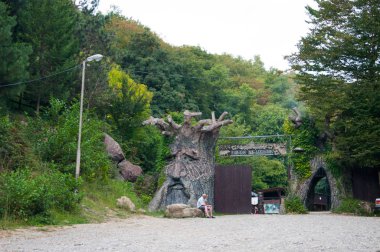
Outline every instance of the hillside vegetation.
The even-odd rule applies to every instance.
[[[95,7],[85,1],[78,7],[68,0],[32,0],[28,1],[0,1],[2,33],[0,41],[5,62],[0,65],[0,181],[0,214],[4,223],[13,220],[29,223],[60,223],[65,218],[79,223],[93,218],[89,212],[98,210],[100,215],[106,215],[105,208],[114,208],[116,198],[126,194],[140,207],[146,206],[160,182],[160,177],[168,156],[170,139],[165,139],[154,127],[142,127],[142,122],[151,115],[158,116],[172,115],[175,120],[181,121],[183,110],[201,111],[208,118],[213,110],[218,115],[227,110],[235,123],[223,131],[224,136],[271,134],[284,134],[283,125],[290,108],[296,105],[294,98],[295,86],[291,76],[274,69],[267,70],[258,55],[249,61],[239,57],[210,54],[201,48],[191,46],[175,47],[166,43],[148,28],[136,21],[114,12],[104,15],[93,11]],[[143,167],[144,175],[133,184],[116,181],[114,177],[115,167],[104,152],[103,135],[106,131],[121,144],[128,160]],[[249,159],[248,163],[255,165],[253,185],[255,189],[286,185],[286,174],[283,162],[262,157]],[[81,63],[85,58],[97,53],[104,55],[103,61],[89,63],[86,68],[85,111],[83,120],[81,174],[79,181],[74,180],[78,128]],[[219,162],[232,162],[227,159]]]
[[[106,14],[96,13],[96,1],[84,0],[77,5],[70,0],[0,0],[0,167],[0,216],[2,222],[41,223],[84,222],[109,213],[107,209],[114,208],[116,198],[125,195],[129,196],[139,208],[144,208],[162,180],[163,168],[168,158],[170,140],[163,137],[158,130],[150,126],[142,127],[142,121],[150,116],[163,117],[170,114],[176,122],[181,122],[183,110],[201,111],[204,118],[209,118],[212,111],[218,116],[226,110],[235,123],[221,131],[221,136],[266,135],[287,134],[292,136],[293,146],[304,148],[304,153],[291,156],[292,160],[261,157],[252,157],[244,159],[216,158],[219,163],[246,163],[253,166],[253,190],[287,185],[286,165],[294,165],[297,175],[304,179],[310,176],[309,160],[317,153],[324,153],[337,174],[348,168],[379,166],[379,71],[379,18],[378,1],[318,1],[321,10],[308,9],[312,19],[313,31],[300,41],[298,52],[288,57],[296,73],[285,73],[273,68],[266,68],[258,55],[249,60],[225,54],[221,55],[211,54],[199,47],[189,46],[176,47],[165,42],[146,26],[115,11]],[[107,133],[119,142],[128,160],[142,167],[144,174],[133,184],[116,181],[114,165],[104,151],[103,133]],[[88,63],[86,68],[82,146],[81,176],[77,182],[74,178],[78,130],[80,86],[83,60],[94,54],[105,55],[101,61]],[[287,118],[294,106],[299,107],[304,117],[302,126],[297,130]],[[344,14],[347,20],[338,18]]]

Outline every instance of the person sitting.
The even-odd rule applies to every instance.
[[[198,199],[197,204],[197,208],[204,212],[207,218],[216,218],[213,215],[213,213],[212,206],[207,204],[207,199],[208,195],[206,194],[202,194],[202,196]]]

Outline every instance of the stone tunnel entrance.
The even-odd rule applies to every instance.
[[[324,210],[328,211],[337,207],[340,205],[340,197],[346,195],[344,191],[338,191],[337,181],[328,168],[324,160],[321,156],[315,156],[310,162],[310,168],[312,175],[307,179],[301,183],[297,182],[297,177],[291,169],[292,179],[290,180],[291,190],[294,190],[295,194],[299,196],[307,209],[310,211]]]
[[[320,167],[314,174],[310,182],[305,203],[306,206],[309,211],[327,211],[331,209],[331,192],[330,183],[328,177],[324,168]]]

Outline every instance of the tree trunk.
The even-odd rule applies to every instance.
[[[36,115],[39,115],[40,107],[40,105],[41,95],[39,91],[38,93],[36,107]]]
[[[195,206],[198,198],[204,193],[209,194],[208,202],[213,205],[214,197],[214,160],[215,147],[220,128],[225,125],[232,123],[232,120],[223,120],[227,113],[223,113],[217,121],[213,114],[212,119],[200,120],[196,125],[192,125],[191,121],[193,117],[201,115],[201,113],[197,113],[184,111],[185,120],[183,125],[179,125],[174,122],[170,116],[168,116],[167,122],[162,119],[152,117],[144,122],[144,125],[148,124],[155,125],[166,135],[175,136],[175,142],[170,146],[172,159],[165,168],[166,174],[166,180],[162,186],[156,193],[149,205],[149,210],[153,211],[164,208],[168,205],[179,203]]]

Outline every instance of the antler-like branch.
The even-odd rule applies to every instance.
[[[173,133],[170,128],[170,125],[164,121],[165,120],[159,118],[155,118],[151,116],[149,119],[143,122],[143,125],[154,125],[162,131],[162,134],[170,136],[174,134]]]
[[[191,112],[187,110],[185,110],[184,113],[184,123],[186,124],[190,124],[192,118],[197,116],[201,116],[203,114],[200,112]]]
[[[219,128],[226,125],[233,123],[233,121],[231,120],[222,120],[224,121],[219,121],[210,125],[202,127],[201,131],[204,132],[209,132]]]
[[[210,119],[200,120],[196,126],[195,127],[196,130],[200,130],[203,132],[213,131],[214,130],[226,125],[233,123],[233,121],[231,120],[224,120],[225,116],[229,113],[227,112],[223,112],[218,119],[219,120],[215,120],[215,117],[213,112],[212,114],[212,118],[214,119]]]
[[[228,114],[227,112],[223,112],[220,116],[216,122],[214,118],[215,118],[214,113],[212,113],[213,120],[207,119],[209,120],[202,120],[198,123],[197,127],[200,127],[202,132],[214,131],[212,130],[218,129],[223,126],[226,125],[233,123],[233,121],[231,120],[223,120]]]
[[[206,119],[198,121],[198,123],[195,127],[196,130],[198,130],[202,128],[202,127],[206,125],[210,125],[212,124],[212,120],[210,119]]]
[[[228,116],[228,112],[224,111],[220,116],[218,119],[219,122],[223,120],[224,120],[224,118],[227,114]]]
[[[289,119],[292,121],[296,128],[300,127],[302,125],[302,121],[301,112],[297,109],[299,108],[295,107],[292,109],[295,114],[296,115],[289,116]]]
[[[167,120],[171,127],[176,130],[180,129],[182,126],[174,122],[174,121],[170,115],[168,115]]]
[[[155,118],[151,116],[149,119],[143,122],[143,125],[154,125],[162,131],[162,134],[166,135],[171,136],[183,126],[181,125],[180,125],[174,122],[174,121],[170,115],[168,115],[167,120],[169,122],[165,122],[163,119],[159,118]]]
[[[167,118],[167,123],[163,119],[151,117],[147,120],[143,122],[143,125],[154,125],[162,131],[162,134],[166,135],[171,136],[178,133],[183,126],[175,123],[170,114]],[[234,122],[231,120],[224,120],[224,118],[228,113],[224,111],[216,121],[215,116],[213,112],[212,117],[214,119],[207,119],[198,121],[197,125],[193,128],[196,130],[200,130],[203,132],[207,132],[212,131],[218,129],[223,126]],[[184,124],[185,127],[191,127],[191,118],[202,115],[202,112],[191,112],[187,110],[183,112],[185,117]]]

